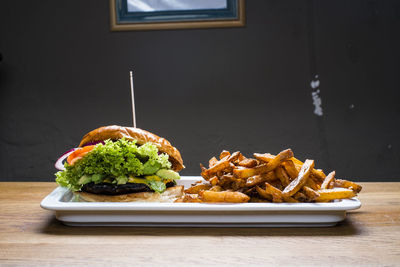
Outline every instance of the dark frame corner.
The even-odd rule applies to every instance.
[[[198,11],[193,11],[190,14],[184,11],[169,12],[153,12],[155,13],[153,17],[147,13],[130,13],[126,11],[123,0],[110,0],[110,9],[111,31],[124,31],[147,30],[189,29],[202,28],[214,28],[237,27],[241,27],[245,26],[245,0],[227,0],[229,8],[225,10],[219,11],[206,10]],[[161,14],[164,20],[157,20],[157,17]],[[188,16],[194,17],[191,19],[187,19]],[[167,18],[170,14],[171,18]]]

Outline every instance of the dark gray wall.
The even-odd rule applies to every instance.
[[[81,1],[25,1],[1,1],[0,6],[0,53],[4,56],[0,66],[0,180],[52,181],[54,172],[53,163],[64,151],[77,145],[85,133],[100,126],[110,124],[131,125],[131,115],[128,71],[135,69],[135,78],[138,126],[165,137],[181,150],[186,167],[182,175],[198,175],[198,165],[224,149],[241,151],[248,155],[254,152],[277,152],[290,146],[299,159],[311,158],[316,160],[316,167],[336,171],[338,176],[361,181],[399,181],[400,177],[400,104],[400,1],[298,1],[271,1],[247,0],[247,25],[243,28],[128,32],[110,32],[108,1],[89,0]],[[310,84],[315,74],[319,77],[323,116],[315,116]]]

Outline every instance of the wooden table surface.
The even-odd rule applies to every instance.
[[[347,213],[347,219],[335,227],[323,228],[161,228],[109,227],[73,227],[65,226],[56,220],[53,212],[41,209],[39,205],[41,200],[55,188],[57,184],[40,182],[26,183],[14,183],[2,182],[0,186],[0,266],[64,265],[71,266],[94,266],[127,265],[144,266],[153,265],[164,266],[223,265],[236,266],[240,265],[255,266],[263,265],[346,266],[400,266],[400,183],[362,183],[363,189],[359,196],[363,208]]]

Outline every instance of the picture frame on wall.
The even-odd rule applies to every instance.
[[[110,0],[110,9],[111,31],[157,30],[180,29],[209,28],[241,27],[245,26],[245,0]]]

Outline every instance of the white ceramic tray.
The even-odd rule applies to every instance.
[[[142,202],[122,203],[96,202],[74,202],[73,194],[67,189],[58,187],[41,201],[41,208],[55,211],[56,218],[65,224],[73,226],[109,226],[186,227],[320,227],[333,226],[346,218],[346,211],[357,209],[362,205],[357,198],[328,203],[256,203],[222,204],[186,203],[146,203]],[[187,176],[181,178],[178,183],[186,187],[203,178],[196,176]]]

